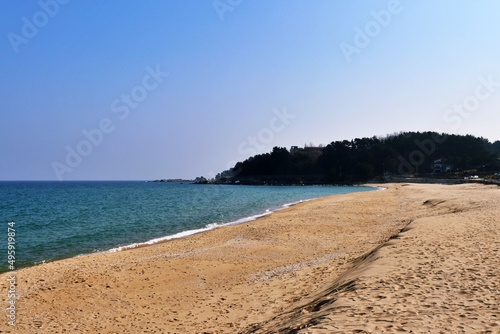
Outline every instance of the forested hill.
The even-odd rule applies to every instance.
[[[469,173],[493,174],[500,170],[500,140],[492,144],[486,139],[469,135],[449,135],[432,132],[403,132],[382,137],[358,138],[351,140],[335,141],[324,147],[292,147],[291,149],[276,147],[269,153],[257,155],[238,163],[231,169],[218,174],[216,178],[216,183],[277,184],[297,184],[348,183],[364,182],[386,176],[414,176],[460,178]]]

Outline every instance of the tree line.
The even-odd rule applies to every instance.
[[[238,163],[232,168],[218,174],[215,183],[270,184],[320,184],[325,183],[346,184],[364,182],[388,176],[402,176],[460,177],[464,173],[473,171],[492,172],[500,170],[500,141],[490,143],[487,139],[470,135],[450,135],[433,132],[401,132],[388,135],[384,137],[358,138],[351,140],[335,141],[323,147],[311,147],[287,149],[282,147],[274,147],[271,152],[256,155]]]

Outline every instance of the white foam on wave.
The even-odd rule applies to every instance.
[[[175,234],[149,240],[145,242],[139,243],[134,243],[129,245],[121,246],[111,249],[107,252],[116,252],[124,250],[131,249],[143,246],[156,244],[161,242],[184,237],[195,234],[211,230],[219,226],[218,224],[209,224],[203,228],[190,230],[179,232]]]
[[[117,252],[121,251],[154,244],[170,240],[175,239],[186,237],[195,234],[204,232],[218,228],[224,226],[228,226],[241,224],[259,219],[280,210],[285,209],[298,204],[311,200],[310,198],[305,200],[300,200],[295,202],[283,204],[281,208],[273,209],[268,209],[263,213],[250,216],[246,217],[230,222],[220,224],[218,223],[212,223],[208,224],[203,228],[196,229],[179,232],[175,234],[153,239],[145,242],[139,243],[134,243],[129,245],[121,246],[109,250],[106,252]]]
[[[305,200],[301,200],[294,202],[283,204],[282,208],[285,209],[298,204],[312,200],[313,199],[307,199]]]

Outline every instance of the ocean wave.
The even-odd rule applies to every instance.
[[[258,214],[238,219],[237,220],[225,223],[211,223],[202,228],[189,230],[184,231],[162,237],[156,238],[143,242],[130,244],[128,245],[116,247],[111,249],[105,252],[117,252],[130,249],[151,245],[170,240],[175,239],[181,238],[200,233],[215,229],[224,226],[228,226],[237,225],[256,220],[263,217],[267,216],[277,211],[282,210],[301,203],[312,200],[310,199],[306,199],[284,204],[280,208],[274,209],[268,209],[263,213]]]

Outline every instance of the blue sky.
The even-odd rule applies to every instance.
[[[327,144],[332,141],[404,131],[436,131],[481,136],[493,141],[499,140],[500,108],[500,50],[498,40],[500,3],[496,1],[358,1],[238,0],[118,1],[41,0],[37,1],[1,1],[0,6],[0,107],[2,118],[0,125],[0,180],[141,180],[161,178],[192,178],[200,175],[211,176],[256,153],[268,152],[275,146],[301,146],[306,143]]]

